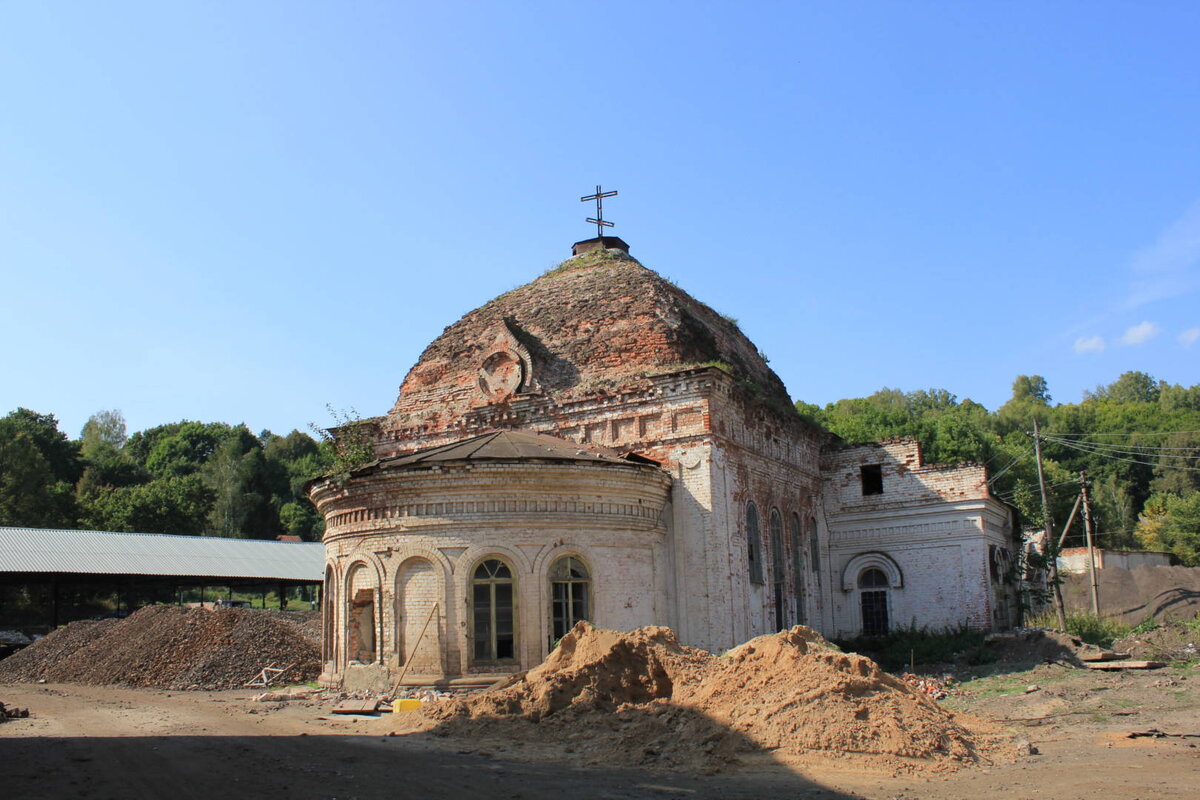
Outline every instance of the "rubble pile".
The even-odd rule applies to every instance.
[[[976,735],[922,690],[884,673],[871,659],[838,651],[811,629],[801,626],[776,634],[757,638],[718,657],[680,644],[670,629],[649,627],[628,633],[601,630],[580,622],[544,663],[479,696],[432,703],[420,711],[434,726],[434,734],[495,735],[518,740],[562,743],[592,762],[712,770],[737,759],[737,754],[759,751],[796,755],[819,752],[922,760],[926,767],[976,760]]]
[[[1185,662],[1194,661],[1200,658],[1200,626],[1177,621],[1168,621],[1147,630],[1139,630],[1113,643],[1113,649],[1122,652],[1130,654],[1134,659],[1154,659]]]
[[[238,609],[210,610],[151,605],[122,620],[85,621],[72,623],[54,632],[0,663],[0,683],[37,681],[151,687],[180,690],[238,688],[254,678],[265,667],[288,668],[279,680],[289,682],[312,680],[319,672],[319,647],[299,633],[296,627],[270,612]]]
[[[3,702],[0,702],[0,723],[4,722],[9,719],[29,718],[29,710],[20,708],[6,706]]]

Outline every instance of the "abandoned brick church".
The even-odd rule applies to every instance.
[[[896,626],[1004,628],[1016,622],[1015,592],[1002,580],[1016,543],[1014,511],[990,494],[983,465],[924,465],[917,442],[902,439],[852,447],[798,417],[782,381],[737,326],[632,258],[620,238],[600,237],[575,244],[573,256],[555,269],[465,315],[428,346],[406,377],[390,413],[366,421],[377,458],[344,480],[317,482],[310,494],[326,521],[325,683],[383,683],[405,674],[406,683],[462,682],[530,668],[579,619],[617,630],[662,624],[674,628],[686,644],[717,651],[800,622],[833,636],[883,633]]]

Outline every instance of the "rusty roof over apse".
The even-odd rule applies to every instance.
[[[637,261],[620,246],[583,251],[531,281],[466,314],[429,345],[403,382],[398,399],[383,425],[389,428],[420,426],[427,431],[445,429],[472,409],[501,404],[526,396],[562,400],[639,385],[646,375],[672,372],[718,362],[737,379],[755,383],[766,397],[790,405],[785,386],[737,325]]]
[[[301,543],[179,535],[0,527],[0,573],[49,573],[104,574],[278,580],[322,582],[324,568],[324,545],[320,543]]]
[[[623,456],[612,450],[594,445],[582,445],[552,436],[524,431],[505,430],[489,433],[449,444],[380,460],[364,467],[364,472],[378,467],[399,468],[431,466],[445,462],[535,460],[587,462],[621,465],[653,465],[657,463],[640,456]]]

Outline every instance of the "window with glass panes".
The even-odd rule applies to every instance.
[[[489,559],[481,563],[475,570],[472,582],[473,624],[473,656],[475,661],[499,661],[515,659],[514,583],[511,570],[504,562],[497,559]]]
[[[574,556],[567,556],[556,561],[550,571],[551,593],[552,641],[556,641],[566,634],[579,620],[590,620],[589,600],[590,588],[590,576],[585,564]]]

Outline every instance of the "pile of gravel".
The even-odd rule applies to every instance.
[[[165,688],[174,690],[239,688],[257,676],[264,667],[289,668],[282,682],[312,681],[319,673],[319,646],[285,618],[290,615],[244,609],[211,610],[165,606],[146,607],[125,619],[73,622],[0,662],[0,684],[38,681]]]

